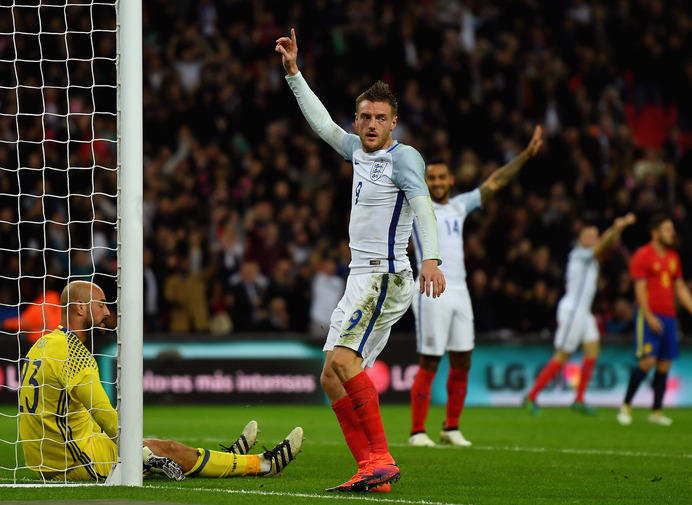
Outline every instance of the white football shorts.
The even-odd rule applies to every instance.
[[[574,353],[580,344],[599,340],[600,334],[595,317],[590,311],[578,311],[568,306],[562,306],[558,305],[557,316],[557,327],[555,335],[554,344],[555,349],[562,350],[570,354]]]
[[[322,351],[331,351],[337,346],[347,347],[359,353],[363,359],[363,367],[372,366],[376,359],[387,343],[392,327],[404,314],[410,305],[414,287],[414,281],[411,272],[403,272],[399,274],[383,273],[350,274],[347,279],[345,292],[332,314],[328,336]]]
[[[417,345],[417,352],[424,355],[435,356],[441,356],[447,351],[465,352],[473,349],[475,337],[474,330],[474,320],[470,296],[467,287],[463,285],[458,287],[447,287],[442,295],[435,299],[417,293],[414,297],[412,305],[415,318]]]

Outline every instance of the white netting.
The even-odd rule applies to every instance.
[[[92,1],[19,0],[0,3],[0,484],[20,482],[38,478],[25,465],[18,433],[18,370],[21,360],[36,339],[55,328],[60,320],[59,294],[68,281],[82,279],[94,282],[103,288],[107,300],[115,302],[117,294],[117,119],[116,0]],[[84,342],[99,361],[114,358],[97,354],[103,342]]]

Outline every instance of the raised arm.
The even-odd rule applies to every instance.
[[[542,128],[539,124],[535,129],[531,140],[527,147],[516,157],[508,163],[494,171],[479,187],[481,194],[481,204],[485,204],[495,193],[503,188],[515,177],[526,162],[537,154],[542,144]]]
[[[595,244],[593,250],[595,259],[600,259],[603,254],[609,249],[621,234],[626,227],[636,222],[636,215],[630,212],[624,216],[615,219],[612,226],[605,230]]]
[[[282,55],[282,63],[287,74],[286,80],[294,95],[304,116],[312,128],[318,135],[341,155],[345,156],[342,143],[347,133],[332,120],[328,112],[318,98],[310,88],[300,72],[297,65],[298,50],[295,30],[291,28],[291,37],[282,37],[277,39],[275,51]]]

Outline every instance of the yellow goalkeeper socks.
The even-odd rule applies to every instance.
[[[260,459],[258,455],[241,455],[199,448],[197,450],[198,458],[192,469],[185,476],[192,477],[220,478],[252,475],[256,475],[260,473]]]

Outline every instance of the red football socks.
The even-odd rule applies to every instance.
[[[353,406],[353,410],[360,421],[361,429],[368,441],[370,455],[385,454],[389,452],[386,437],[383,426],[379,406],[379,399],[374,384],[366,372],[363,371],[343,384]]]
[[[420,368],[419,367],[410,391],[412,424],[411,433],[424,432],[426,420],[431,398],[431,387],[436,373]]]
[[[332,406],[338,420],[348,447],[359,466],[362,464],[366,464],[369,459],[369,446],[368,441],[361,427],[359,419],[354,410],[349,397],[345,397],[333,403]]]
[[[458,428],[459,418],[463,409],[467,392],[469,370],[463,370],[450,368],[447,384],[447,393],[448,393],[445,424],[444,425],[445,429]]]
[[[537,394],[552,380],[562,367],[562,364],[551,358],[549,362],[545,365],[539,374],[533,387],[527,396],[531,401],[535,401]]]
[[[594,368],[597,360],[589,357],[584,357],[582,364],[581,370],[580,381],[578,387],[576,396],[575,401],[583,403],[584,394],[589,382]]]

